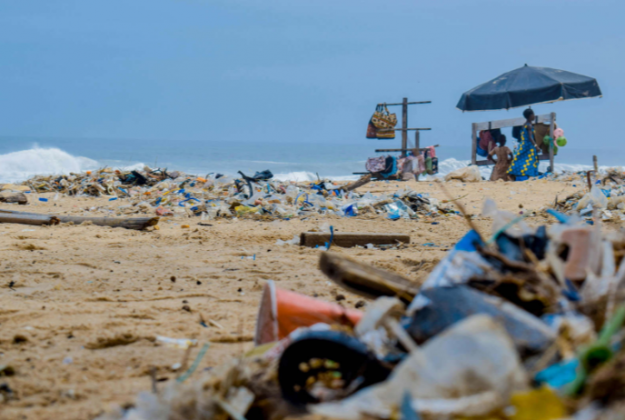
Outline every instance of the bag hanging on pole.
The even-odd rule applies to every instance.
[[[394,128],[397,124],[397,119],[396,114],[391,114],[388,110],[385,104],[378,104],[376,111],[371,119],[371,121],[377,130],[377,139],[395,139],[395,133]]]
[[[371,139],[377,139],[377,130],[370,118],[370,121],[369,121],[366,133],[366,138]]]

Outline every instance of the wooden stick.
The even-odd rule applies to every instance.
[[[370,182],[372,177],[371,173],[363,176],[358,180],[354,182],[349,184],[344,188],[342,189],[347,192],[352,191]]]
[[[142,230],[148,227],[158,225],[159,217],[122,218],[96,217],[65,216],[59,215],[49,215],[34,213],[21,212],[6,210],[0,210],[0,223],[14,223],[38,225],[65,223],[69,223],[80,224],[86,222],[90,222],[95,225],[102,226],[117,227],[121,227],[129,229]]]
[[[400,275],[394,273],[352,260],[334,253],[325,252],[320,256],[319,269],[335,283],[343,288],[361,296],[374,299],[381,296],[396,296],[409,303],[419,291],[419,286],[410,280]]]
[[[397,242],[410,244],[410,236],[405,234],[399,234],[355,233],[334,233],[332,244],[338,246],[347,248],[359,245],[363,246],[368,244],[383,245],[396,244]],[[305,246],[309,247],[322,246],[330,241],[331,233],[311,232],[303,232],[300,236],[300,246]]]
[[[597,156],[595,155],[593,155],[593,164],[595,173],[599,172],[598,171],[598,163]]]

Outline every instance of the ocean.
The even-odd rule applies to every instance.
[[[239,170],[248,175],[267,169],[271,170],[277,179],[298,181],[315,180],[318,176],[338,180],[349,180],[358,178],[353,172],[363,172],[366,159],[376,155],[375,148],[397,148],[399,141],[375,141],[365,140],[349,143],[299,143],[295,140],[291,143],[212,141],[129,140],[109,139],[17,138],[1,137],[0,142],[0,183],[19,182],[35,175],[62,174],[95,169],[108,166],[121,169],[137,169],[145,166],[166,168],[197,175],[216,173],[235,175]],[[567,146],[556,159],[556,171],[577,171],[591,169],[592,153],[597,154],[603,168],[623,164],[617,151],[578,149]],[[442,145],[437,150],[439,161],[439,177],[469,164],[470,144],[464,147]],[[482,176],[489,178],[491,167],[481,167]],[[546,170],[547,164],[541,161],[541,171]]]

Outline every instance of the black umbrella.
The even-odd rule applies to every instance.
[[[602,94],[596,79],[562,70],[540,67],[533,67],[525,65],[525,66],[503,74],[492,80],[478,86],[464,93],[457,104],[458,109],[466,111],[497,110],[565,100],[588,98],[602,96]]]

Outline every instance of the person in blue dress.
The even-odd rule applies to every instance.
[[[532,109],[526,109],[522,115],[526,118],[526,122],[521,130],[519,143],[513,154],[513,158],[507,173],[515,177],[515,180],[519,181],[528,179],[530,177],[538,176],[538,147],[536,144],[533,122],[536,117]]]

